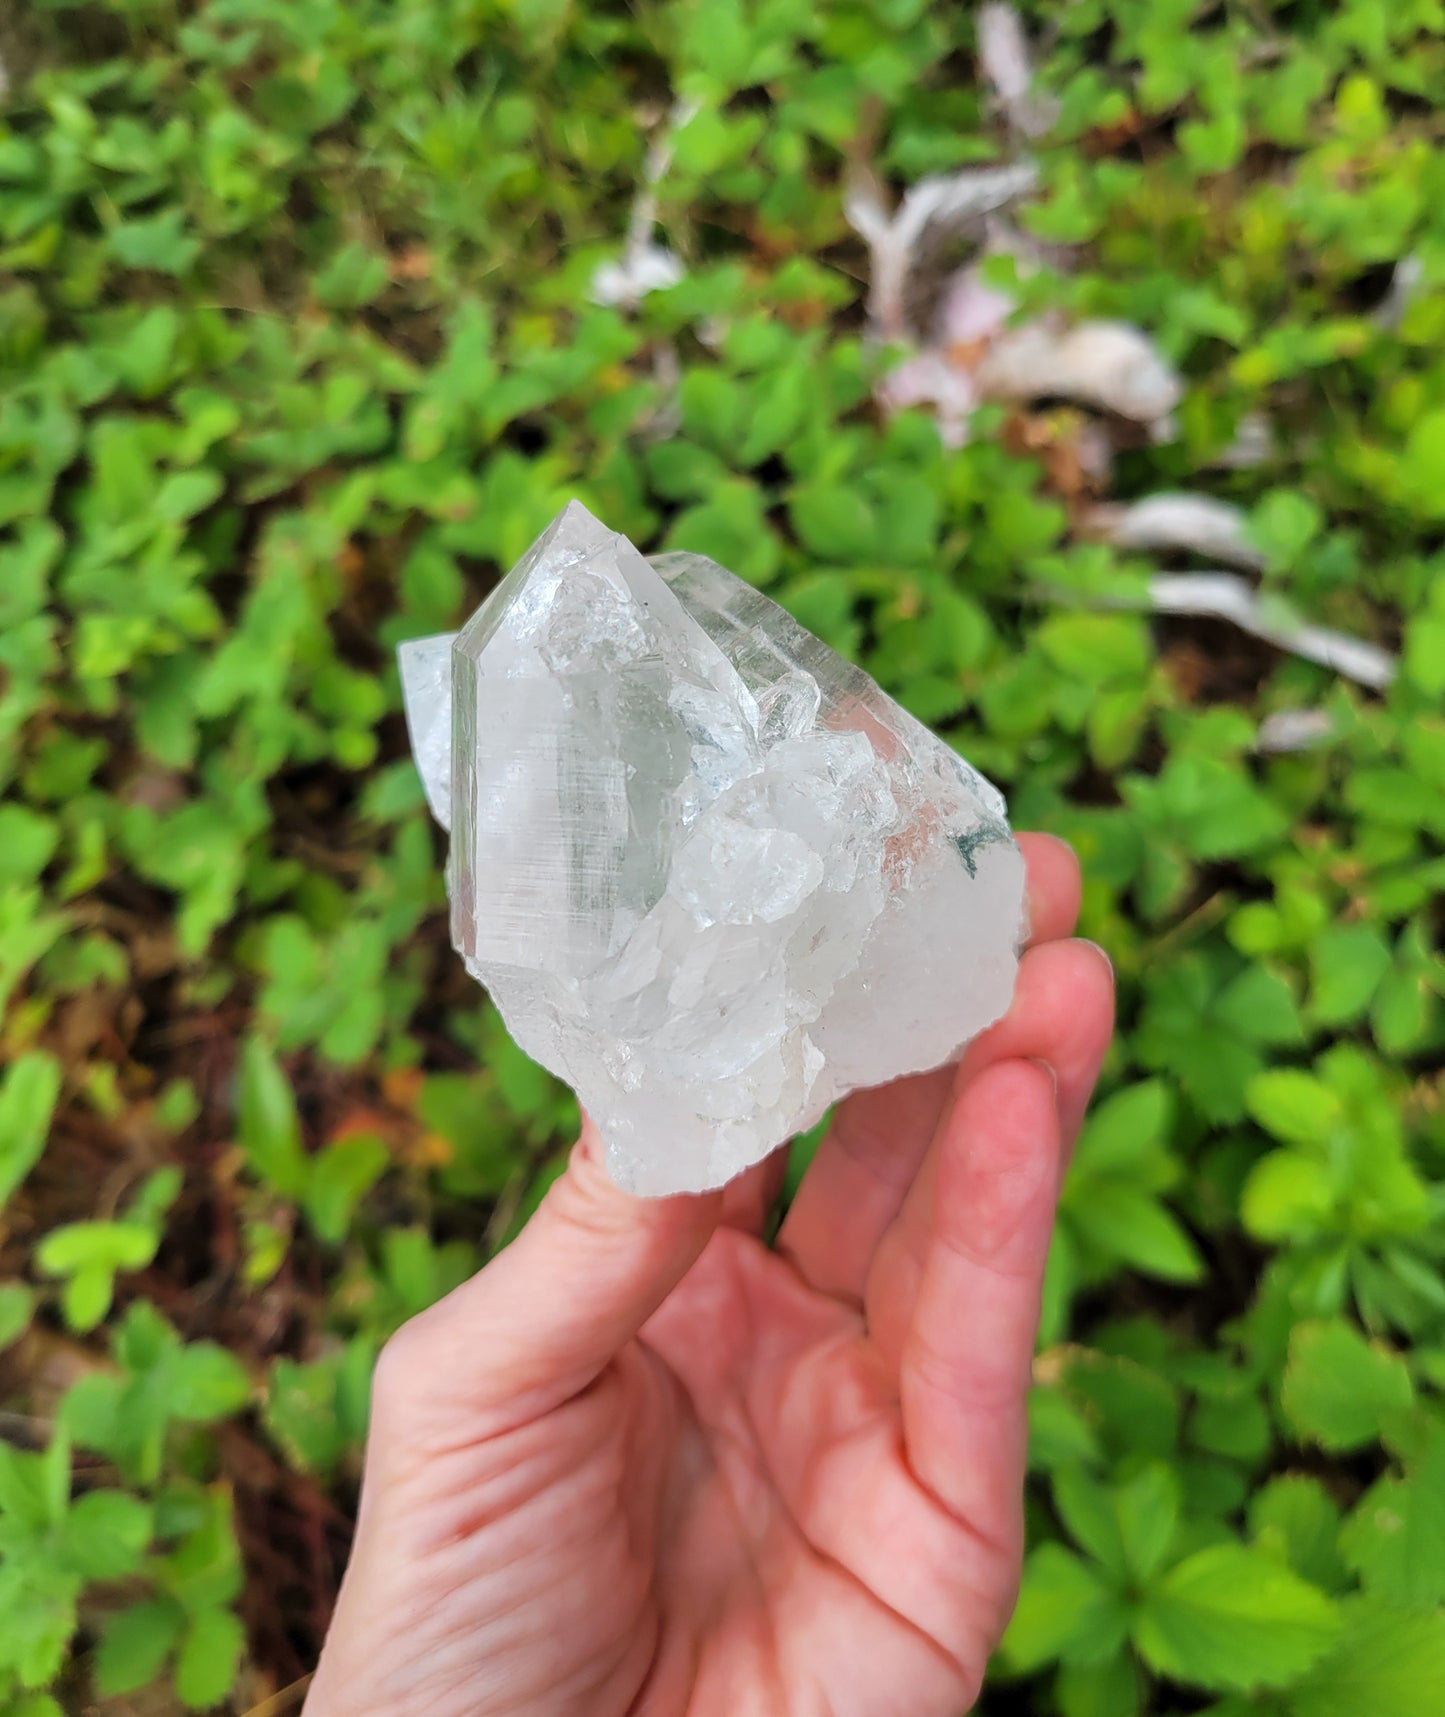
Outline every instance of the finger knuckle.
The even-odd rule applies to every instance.
[[[419,1319],[413,1319],[393,1334],[382,1347],[375,1365],[372,1382],[373,1411],[392,1412],[414,1397],[425,1374],[422,1352],[423,1334]]]

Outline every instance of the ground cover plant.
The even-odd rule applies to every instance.
[[[382,1341],[514,1233],[557,1167],[575,1119],[568,1096],[518,1054],[447,948],[437,847],[406,752],[391,646],[456,622],[571,495],[642,543],[707,550],[771,592],[1001,782],[1019,823],[1066,834],[1085,861],[1084,925],[1118,965],[1122,1029],[1065,1194],[1035,1377],[1028,1567],[982,1710],[1088,1716],[1445,1712],[1445,972],[1439,952],[1445,837],[1445,16],[1440,0],[1080,0],[1024,18],[1039,57],[1033,114],[1009,113],[979,74],[979,14],[921,0],[111,0],[81,7],[34,0],[0,18],[0,1714],[293,1708],[323,1632],[347,1543],[371,1365]],[[1028,313],[1133,324],[1180,382],[1170,427],[1118,436],[1105,474],[1094,409],[1048,400],[986,405],[948,447],[928,410],[883,411],[874,265],[849,201],[1028,152],[1041,184],[1013,218],[1039,247],[1033,266],[985,265]],[[1211,621],[1141,612],[1156,557],[1098,540],[1097,505],[1183,489],[1234,504],[1261,599],[1398,656],[1374,688]],[[598,293],[651,175],[668,285]],[[1277,751],[1261,724],[1304,711],[1311,744]]]

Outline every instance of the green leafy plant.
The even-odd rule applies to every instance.
[[[976,74],[978,9],[928,0],[701,0],[487,6],[468,0],[43,0],[0,17],[0,1262],[0,1717],[45,1717],[159,1681],[157,1699],[240,1710],[310,1668],[339,1541],[315,1547],[353,1500],[372,1363],[386,1337],[513,1237],[565,1160],[577,1106],[518,1050],[447,947],[441,845],[408,760],[391,649],[455,625],[573,495],[650,549],[701,549],[757,583],[959,746],[1009,793],[1012,819],[1071,839],[1084,865],[1082,932],[1107,947],[1119,974],[1120,1034],[1064,1192],[1032,1402],[1028,1558],[1019,1610],[979,1708],[1065,1717],[1445,1713],[1441,1394],[1445,1391],[1445,959],[1445,556],[1445,192],[1435,108],[1445,57],[1439,0],[1211,9],[1189,0],[1084,0],[1023,15],[1053,126],[1027,142],[1041,188],[1008,217],[1046,248],[981,264],[1021,317],[1133,322],[1182,378],[1172,428],[1119,435],[1103,476],[1097,412],[1044,400],[981,409],[954,447],[924,411],[880,408],[867,253],[845,210],[870,173],[892,197],[929,174],[1018,158],[1025,148]],[[1233,506],[1262,597],[1398,658],[1373,689],[1210,622],[1142,611],[1159,558],[1100,541],[1098,505],[1183,490]],[[683,277],[631,304],[595,303],[596,268],[619,257],[650,161],[657,222]],[[1305,712],[1313,743],[1272,752],[1261,724]],[[912,278],[922,317],[970,239]]]
[[[118,1490],[99,1489],[71,1495],[71,1449],[68,1439],[57,1436],[43,1454],[27,1454],[0,1443],[0,1594],[4,1598],[0,1637],[0,1697],[45,1688],[58,1673],[78,1624],[78,1601],[89,1582],[120,1580],[139,1571],[153,1534],[153,1511],[143,1500]]]
[[[295,1099],[279,1065],[261,1040],[253,1038],[243,1047],[239,1112],[240,1143],[252,1168],[271,1190],[301,1205],[321,1239],[335,1241],[343,1238],[356,1205],[387,1167],[387,1152],[380,1138],[364,1134],[333,1142],[313,1158],[303,1151]]]
[[[123,1218],[66,1224],[51,1231],[36,1250],[36,1265],[44,1275],[63,1278],[62,1309],[66,1324],[82,1334],[96,1327],[104,1318],[112,1303],[117,1273],[144,1268],[152,1262],[161,1242],[165,1214],[180,1192],[182,1180],[180,1169],[170,1167],[156,1171],[137,1192]]]
[[[177,1698],[190,1709],[207,1709],[219,1703],[232,1690],[244,1645],[244,1629],[229,1603],[241,1592],[242,1570],[228,1500],[222,1492],[195,1492],[168,1499],[173,1547],[151,1564],[155,1594],[114,1612],[107,1621],[98,1646],[95,1670],[97,1685],[104,1696],[127,1694],[155,1679],[169,1661]]]

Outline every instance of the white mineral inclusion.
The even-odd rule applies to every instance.
[[[943,1064],[1008,1007],[1024,930],[1024,867],[999,792],[875,685],[767,598],[708,558],[683,552],[648,558],[574,502],[559,515],[459,634],[402,645],[400,658],[408,725],[430,807],[452,834],[448,873],[453,941],[473,976],[486,985],[519,1046],[574,1087],[605,1141],[609,1171],[619,1186],[650,1196],[719,1186],[807,1127],[845,1092]]]

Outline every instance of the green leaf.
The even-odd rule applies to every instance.
[[[64,1540],[68,1563],[89,1580],[113,1580],[125,1577],[137,1571],[152,1534],[152,1510],[144,1501],[118,1490],[98,1490],[79,1496],[71,1506],[65,1528]]]
[[[1150,662],[1151,652],[1147,628],[1137,617],[1066,613],[1052,616],[1038,631],[1038,643],[1059,670],[1086,684],[1100,685],[1123,680],[1142,680]]]
[[[707,555],[755,584],[764,585],[775,577],[779,567],[779,544],[763,513],[761,491],[751,485],[731,480],[717,482],[706,504],[690,507],[676,515],[668,531],[667,546]]]
[[[93,1372],[74,1383],[64,1397],[61,1418],[77,1444],[84,1448],[108,1454],[114,1449],[121,1417],[122,1381],[119,1377]]]
[[[336,308],[349,309],[360,308],[375,299],[388,283],[388,269],[384,258],[359,243],[351,243],[339,250],[314,279],[311,287],[320,303]]]
[[[1206,1118],[1219,1123],[1237,1120],[1243,1111],[1243,1092],[1251,1078],[1259,1072],[1264,1058],[1255,1038],[1231,1023],[1223,1024],[1213,1017],[1218,1002],[1219,963],[1187,956],[1162,970],[1150,983],[1142,1016],[1134,1034],[1135,1051],[1146,1066],[1168,1074]]]
[[[27,1052],[14,1061],[0,1080],[0,1211],[42,1155],[61,1082],[61,1070],[57,1059],[43,1052]]]
[[[11,1668],[24,1689],[36,1689],[50,1684],[60,1671],[77,1624],[77,1601],[81,1585],[80,1578],[51,1562],[23,1561],[0,1560],[0,1616],[5,1620],[0,1639],[0,1670]]]
[[[310,1163],[302,1148],[300,1124],[290,1084],[269,1047],[259,1037],[250,1037],[241,1052],[238,1126],[240,1143],[253,1170],[267,1184],[284,1197],[299,1201],[304,1196],[310,1177]]]
[[[154,305],[143,313],[129,329],[114,356],[128,385],[142,398],[151,398],[160,393],[171,371],[181,320],[171,305]]]
[[[166,1559],[160,1570],[163,1588],[181,1603],[188,1614],[195,1615],[232,1602],[243,1586],[243,1574],[234,1523],[232,1500],[224,1487],[213,1486],[196,1499],[200,1506],[200,1517],[175,1553]]]
[[[55,1429],[48,1447],[40,1458],[40,1475],[48,1522],[53,1527],[59,1527],[64,1522],[70,1505],[72,1481],[72,1440],[68,1427],[61,1423]]]
[[[1320,1025],[1339,1026],[1361,1018],[1391,963],[1391,951],[1379,933],[1368,924],[1330,926],[1314,940],[1309,951],[1313,977],[1309,1014]]]
[[[1054,1499],[1073,1538],[1117,1580],[1144,1580],[1154,1573],[1167,1555],[1179,1520],[1180,1501],[1178,1480],[1167,1465],[1154,1461],[1124,1483],[1109,1488],[1079,1468],[1061,1470],[1053,1476]]]
[[[825,560],[846,562],[873,558],[879,551],[877,518],[873,509],[855,486],[814,483],[796,489],[790,504],[790,516],[801,540],[812,553]]]
[[[50,1523],[50,1513],[46,1499],[41,1456],[13,1449],[8,1443],[0,1441],[0,1517],[7,1517],[28,1529],[43,1529]]]
[[[773,372],[760,386],[752,408],[746,435],[736,453],[737,464],[743,468],[756,466],[770,455],[786,447],[802,426],[816,397],[816,381],[805,364],[791,364]]]
[[[1303,1578],[1328,1591],[1337,1591],[1346,1578],[1337,1548],[1341,1510],[1317,1478],[1289,1472],[1270,1481],[1249,1500],[1249,1526],[1258,1549],[1278,1557]]]
[[[678,400],[685,432],[713,451],[729,457],[741,436],[748,404],[737,382],[712,368],[695,367],[688,370],[681,383]]]
[[[1297,1325],[1290,1340],[1289,1355],[1281,1387],[1281,1404],[1286,1417],[1299,1435],[1334,1451],[1360,1448],[1378,1438],[1383,1428],[1397,1415],[1410,1408],[1414,1397],[1408,1367],[1403,1359],[1379,1343],[1367,1340],[1352,1324],[1338,1319]]]
[[[119,1271],[145,1268],[153,1261],[161,1238],[158,1227],[131,1221],[73,1223],[54,1230],[36,1247],[36,1265],[47,1274],[68,1277],[62,1300],[67,1325],[82,1333],[94,1328],[105,1317],[112,1300],[115,1276]]]
[[[1332,1601],[1263,1553],[1232,1544],[1220,1544],[1201,1550],[1173,1568],[1145,1594],[1134,1628],[1134,1640],[1142,1656],[1157,1673],[1211,1690],[1228,1691],[1287,1685],[1315,1662],[1333,1645],[1340,1623]]]
[[[1293,1150],[1271,1152],[1254,1167],[1241,1193],[1240,1212],[1246,1230],[1256,1238],[1270,1242],[1307,1239],[1325,1230],[1336,1205],[1335,1189],[1328,1169],[1321,1162]]]
[[[67,1224],[48,1233],[36,1248],[36,1264],[46,1275],[66,1275],[88,1268],[110,1271],[143,1268],[153,1260],[157,1247],[157,1237],[153,1229],[143,1224],[119,1221],[96,1221]]]
[[[1252,964],[1228,983],[1220,995],[1214,1009],[1214,1018],[1248,1043],[1271,1047],[1285,1047],[1303,1044],[1304,1035],[1294,994],[1283,977],[1262,964]]]
[[[1161,1079],[1149,1079],[1124,1087],[1097,1104],[1087,1121],[1077,1154],[1094,1175],[1115,1172],[1133,1176],[1147,1160],[1155,1156],[1171,1135],[1176,1104],[1173,1094]]]
[[[176,1330],[150,1302],[139,1299],[128,1309],[116,1334],[115,1347],[117,1360],[128,1370],[135,1372],[151,1372],[181,1345]]]
[[[1081,1399],[1091,1410],[1106,1447],[1112,1451],[1154,1458],[1168,1458],[1177,1448],[1180,1425],[1180,1409],[1177,1391],[1156,1365],[1143,1365],[1128,1357],[1077,1349],[1070,1353],[1063,1380],[1070,1394]]]
[[[209,469],[198,469],[171,474],[164,480],[152,503],[157,517],[176,523],[183,523],[210,506],[223,491],[224,482],[219,473]]]
[[[1056,1682],[1055,1693],[1061,1717],[1137,1717],[1143,1692],[1140,1676],[1130,1653],[1121,1653],[1097,1664],[1065,1665],[1060,1669]]]
[[[61,1705],[50,1695],[32,1692],[18,1695],[0,1705],[0,1717],[66,1717]]]
[[[370,1422],[372,1385],[379,1346],[379,1338],[366,1332],[352,1338],[340,1354],[336,1368],[336,1385],[335,1396],[337,1423],[348,1447],[360,1449],[365,1442]]]
[[[0,1283],[0,1353],[14,1343],[29,1326],[34,1308],[34,1293],[21,1283]]]
[[[21,804],[0,804],[0,886],[31,882],[38,878],[54,854],[60,838],[60,826],[53,817],[42,815]]]
[[[304,1208],[319,1237],[330,1244],[339,1244],[347,1234],[355,1211],[361,1200],[385,1171],[390,1157],[381,1138],[370,1135],[358,1135],[331,1143],[312,1163],[310,1179],[303,1201]]]
[[[1265,495],[1251,515],[1249,534],[1253,542],[1267,554],[1272,568],[1287,569],[1296,564],[1303,552],[1319,534],[1324,522],[1320,509],[1309,497],[1295,490],[1277,489]]]
[[[1100,1457],[1099,1441],[1089,1424],[1087,1414],[1060,1389],[1035,1385],[1029,1392],[1028,1403],[1030,1469],[1051,1472],[1075,1461],[1094,1462]]]
[[[1357,1505],[1340,1536],[1340,1548],[1347,1564],[1358,1573],[1371,1593],[1402,1606],[1431,1607],[1445,1602],[1445,1426],[1432,1425],[1423,1453],[1404,1479],[1388,1477],[1378,1480]]]
[[[1289,1692],[1289,1709],[1293,1717],[1387,1717],[1445,1717],[1445,1611],[1400,1611],[1362,1597],[1344,1606],[1344,1625],[1335,1649]]]
[[[1438,1005],[1422,972],[1408,967],[1387,972],[1373,998],[1370,1009],[1370,1024],[1376,1040],[1382,1050],[1395,1057],[1408,1055],[1420,1049],[1430,1036]]]
[[[1405,670],[1412,682],[1428,697],[1437,699],[1445,693],[1445,614],[1423,614],[1413,619],[1407,627],[1404,660]]]
[[[243,1364],[227,1350],[207,1341],[186,1345],[174,1353],[166,1370],[166,1405],[175,1417],[194,1422],[210,1422],[240,1411],[249,1402],[252,1392],[250,1379]]]
[[[1128,1574],[1137,1582],[1147,1581],[1164,1562],[1173,1545],[1181,1511],[1180,1483],[1174,1472],[1163,1463],[1154,1462],[1115,1489],[1114,1506],[1120,1528]]]
[[[1341,1101],[1329,1087],[1305,1072],[1290,1068],[1279,1068],[1260,1073],[1246,1087],[1246,1104],[1251,1115],[1274,1136],[1286,1142],[1318,1146],[1328,1139],[1342,1117]]]
[[[184,1625],[184,1612],[172,1599],[158,1598],[135,1603],[109,1617],[104,1624],[94,1663],[97,1690],[103,1698],[112,1698],[134,1691],[155,1679],[179,1639]]]
[[[276,1361],[272,1374],[264,1408],[267,1427],[294,1464],[302,1470],[325,1475],[331,1472],[346,1452],[348,1441],[337,1411],[338,1361],[332,1356],[302,1365],[283,1357]]]
[[[1197,1282],[1203,1275],[1203,1262],[1189,1234],[1161,1202],[1140,1189],[1119,1182],[1102,1180],[1092,1183],[1071,1208],[1071,1219],[1093,1245],[1146,1275],[1175,1283]]]
[[[1053,1473],[1052,1486],[1055,1505],[1066,1528],[1075,1542],[1116,1579],[1122,1579],[1127,1569],[1121,1528],[1108,1487],[1081,1467],[1068,1467]]]
[[[170,1164],[149,1175],[129,1204],[126,1221],[152,1228],[159,1227],[179,1196],[184,1183],[183,1172],[178,1165]]]
[[[186,1706],[194,1710],[206,1709],[220,1703],[233,1688],[245,1641],[244,1629],[238,1617],[228,1609],[206,1608],[193,1615],[178,1652],[175,1669],[175,1692]]]
[[[1059,1545],[1046,1543],[1031,1553],[1025,1565],[1018,1603],[999,1649],[1004,1663],[1014,1672],[1027,1673],[1051,1661],[1097,1663],[1112,1657],[1122,1642],[1128,1621],[1120,1600],[1094,1569]]]
[[[494,1196],[504,1189],[519,1169],[516,1142],[490,1098],[487,1079],[474,1074],[429,1074],[415,1099],[415,1112],[447,1153],[446,1183],[466,1193]]]
[[[1434,520],[1445,517],[1445,408],[1424,413],[1416,419],[1410,430],[1400,467],[1400,474],[1408,496],[1421,517]]]
[[[1273,1427],[1269,1411],[1255,1393],[1241,1386],[1216,1395],[1206,1395],[1197,1402],[1189,1423],[1190,1442],[1197,1448],[1233,1461],[1254,1465],[1266,1456],[1273,1441]]]
[[[181,209],[170,209],[154,217],[122,222],[110,231],[108,241],[111,254],[125,267],[178,275],[188,272],[201,252],[200,241],[187,235],[185,217]]]
[[[1282,808],[1259,790],[1232,760],[1176,750],[1154,782],[1130,776],[1122,785],[1127,798],[1136,805],[1141,816],[1155,826],[1160,835],[1180,844],[1191,858],[1202,860],[1235,857],[1259,851],[1278,840],[1287,824]]]

